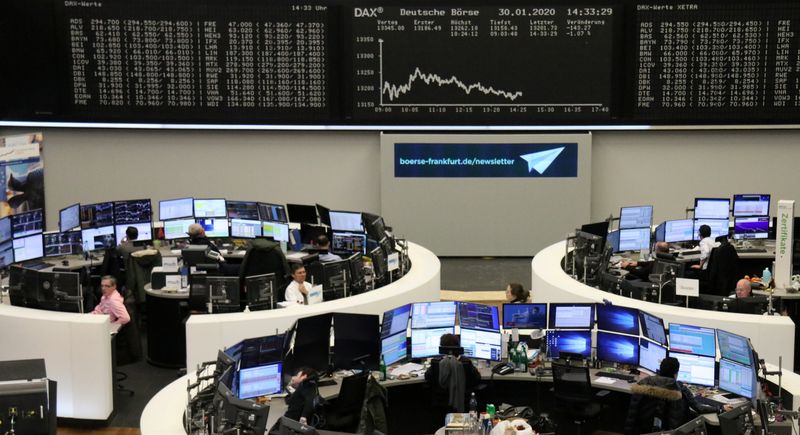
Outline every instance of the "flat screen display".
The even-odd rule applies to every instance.
[[[229,237],[229,233],[228,220],[225,218],[199,218],[195,221],[204,228],[206,236],[210,238],[216,238]]]
[[[381,351],[384,358],[384,361],[387,366],[403,360],[407,357],[407,342],[406,331],[401,332],[381,339]]]
[[[499,331],[499,317],[497,307],[469,302],[458,302],[458,307],[459,323],[461,328],[465,328],[492,331]]]
[[[81,205],[81,228],[92,228],[108,226],[114,224],[114,202],[104,202],[95,204]]]
[[[564,304],[552,303],[549,309],[549,325],[550,329],[589,329],[593,327],[594,321],[594,304],[588,303]]]
[[[234,219],[254,220],[256,221],[260,220],[258,210],[258,206],[256,202],[238,201],[226,201],[227,218]]]
[[[211,218],[218,217],[222,218],[227,217],[227,208],[225,199],[220,199],[194,199],[193,208],[194,206],[194,214],[195,218]]]
[[[642,338],[639,344],[639,366],[644,368],[656,374],[660,368],[661,361],[667,356],[667,349],[664,347]]]
[[[632,336],[611,333],[603,331],[598,331],[596,347],[597,351],[597,358],[602,361],[621,364],[635,365],[639,365],[639,338]]]
[[[315,205],[288,204],[286,205],[289,221],[296,223],[303,223],[315,225],[318,224],[317,210]]]
[[[716,357],[716,348],[715,329],[711,328],[679,324],[675,323],[670,323],[669,327],[670,347],[670,353],[678,352],[698,355]]]
[[[148,222],[152,222],[152,216],[151,199],[139,199],[137,200],[115,201],[114,204],[114,223],[118,225],[125,224],[130,224]]]
[[[59,231],[64,232],[80,227],[80,204],[74,204],[59,211]]]
[[[142,223],[136,223],[117,225],[115,226],[116,240],[118,246],[126,236],[126,232],[128,227],[133,227],[137,228],[138,232],[137,241],[147,241],[152,240],[152,226],[150,221]]]
[[[694,219],[684,219],[680,220],[665,221],[664,234],[664,241],[668,243],[675,243],[695,240],[694,239]]]
[[[659,317],[655,316],[643,311],[639,311],[641,328],[644,336],[664,346],[667,346],[667,337],[663,320]]]
[[[708,225],[711,230],[711,238],[714,239],[720,236],[727,236],[729,233],[729,220],[725,219],[724,220],[716,219],[695,219],[694,228],[695,240],[700,240],[699,230],[702,225]]]
[[[547,329],[547,304],[540,304],[503,304],[503,327],[506,329]]]
[[[650,228],[636,228],[632,229],[623,229],[619,230],[619,251],[639,251],[645,249],[649,249],[651,238],[651,232]]]
[[[41,233],[13,239],[14,262],[21,262],[43,257],[44,252],[43,245],[43,238]]]
[[[748,365],[752,364],[752,352],[748,338],[722,330],[717,329],[717,337],[719,344],[720,357],[724,358]]]
[[[411,354],[412,358],[426,358],[439,355],[440,337],[445,334],[454,334],[454,327],[446,327],[444,328],[418,329],[412,329],[411,334],[412,351]]]
[[[0,269],[4,269],[8,267],[14,263],[14,257],[13,240],[7,240],[0,243]]]
[[[176,219],[189,218],[194,216],[193,207],[194,199],[190,197],[188,198],[183,198],[159,201],[159,217],[161,221]]]
[[[259,202],[258,205],[259,219],[263,221],[268,221],[286,223],[288,222],[285,206],[277,204],[263,203]]]
[[[597,328],[608,331],[634,335],[639,335],[639,312],[637,309],[613,305],[598,303],[596,307],[597,313]]]
[[[367,247],[367,235],[363,233],[332,231],[331,236],[331,251],[336,254],[348,254],[356,252],[365,255]]]
[[[411,310],[411,305],[407,304],[388,311],[384,312],[382,320],[381,332],[381,336],[385,338],[386,337],[397,334],[401,332],[405,333],[407,331]]]
[[[282,362],[255,367],[241,369],[239,372],[239,385],[238,394],[240,399],[247,399],[262,396],[281,393],[282,389]]]
[[[412,328],[423,328],[452,327],[455,325],[456,311],[456,306],[455,302],[422,302],[412,304]]]
[[[289,242],[289,228],[288,224],[276,222],[268,221],[262,221],[262,233],[263,237],[267,237],[271,238],[276,241],[283,242]]]
[[[250,220],[235,218],[230,218],[230,229],[231,237],[238,238],[247,238],[249,239],[259,237],[262,235],[261,221],[255,220]]]
[[[703,356],[670,352],[669,355],[678,359],[680,366],[677,380],[685,383],[706,386],[715,386],[715,358]]]
[[[464,349],[464,355],[470,358],[497,361],[501,360],[501,341],[502,337],[499,331],[492,331],[472,329],[462,327],[460,330],[460,341],[461,345]]]
[[[770,200],[771,196],[768,194],[735,194],[733,201],[733,216],[738,217],[761,216],[769,216]]]
[[[116,246],[115,230],[113,225],[95,228],[90,228],[81,230],[82,246],[84,252],[88,252],[98,250],[109,249]]]
[[[746,398],[751,399],[755,398],[757,391],[754,368],[749,365],[745,365],[724,359],[719,360],[719,388]]]
[[[738,240],[745,239],[768,239],[770,219],[767,215],[762,217],[736,217],[734,220],[734,231],[733,238]]]
[[[183,238],[189,238],[187,233],[190,225],[194,224],[196,220],[192,219],[182,219],[165,221],[163,222],[165,239],[170,240],[178,239]]]
[[[45,233],[43,234],[44,242],[44,255],[47,257],[52,257],[79,254],[82,252],[82,246],[81,231],[69,231],[67,232],[59,232]]]
[[[330,215],[331,229],[337,231],[364,232],[362,221],[362,216],[360,212],[334,211],[330,211],[329,214]]]
[[[547,349],[548,357],[553,358],[559,358],[562,351],[581,355],[585,358],[589,358],[591,355],[592,342],[591,344],[591,331],[552,331],[548,330],[546,334]]]
[[[40,209],[14,214],[10,216],[11,229],[12,235],[15,238],[38,234],[43,232],[43,214],[41,209]]]
[[[0,243],[12,239],[12,233],[11,220],[10,215],[0,219]]]
[[[730,212],[730,198],[695,198],[694,219],[728,219]]]
[[[642,206],[622,207],[620,212],[619,229],[640,228],[650,228],[652,224],[653,206],[649,205],[647,206]]]

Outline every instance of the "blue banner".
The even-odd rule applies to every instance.
[[[479,178],[506,177],[523,178],[552,177],[577,177],[578,155],[578,143],[395,143],[395,177],[434,177],[441,178],[456,177]]]

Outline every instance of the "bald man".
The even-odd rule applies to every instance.
[[[650,263],[652,262],[641,261],[643,262],[633,261],[623,261],[620,266],[622,268],[636,267],[640,265],[640,262],[642,267],[647,267],[651,268],[653,266],[650,264],[644,264],[646,263]],[[666,242],[657,242],[655,246],[655,254],[658,255],[658,253],[669,254],[669,244]]]
[[[189,225],[187,233],[189,236],[189,243],[192,245],[202,245],[209,246],[213,251],[220,252],[216,245],[207,237],[204,229],[202,225],[196,223]]]
[[[741,279],[736,283],[735,294],[735,298],[746,298],[752,296],[752,291],[751,282],[746,279]]]

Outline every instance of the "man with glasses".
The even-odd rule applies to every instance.
[[[100,302],[91,313],[94,314],[106,314],[110,316],[110,322],[123,325],[130,321],[130,317],[124,304],[124,300],[122,296],[117,290],[117,284],[116,279],[112,276],[106,275],[101,278],[101,290],[102,296]]]

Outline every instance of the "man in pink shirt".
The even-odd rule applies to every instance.
[[[116,323],[123,325],[130,321],[130,317],[125,307],[123,298],[117,290],[117,286],[116,279],[112,276],[106,275],[101,278],[101,288],[102,296],[100,302],[91,313],[94,314],[108,314],[112,323]]]

